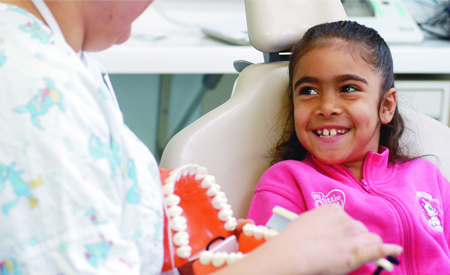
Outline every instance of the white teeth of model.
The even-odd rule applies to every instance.
[[[265,240],[268,240],[278,235],[278,231],[277,230],[268,228],[264,226],[258,226],[249,223],[244,225],[242,229],[245,236],[254,236],[255,239],[261,239],[263,236]]]
[[[278,235],[280,233],[277,230],[273,229],[269,229],[264,232],[264,238],[265,240],[269,240]]]
[[[208,174],[207,169],[204,167],[199,167],[196,173],[195,178],[197,180],[199,180],[205,178]]]
[[[225,207],[221,210],[219,212],[218,216],[219,220],[226,222],[227,221],[232,217],[233,213],[233,212],[230,205],[225,205]]]
[[[214,254],[212,260],[212,265],[215,267],[219,267],[223,265],[224,264],[227,257],[227,253],[225,252],[218,252]]]
[[[328,129],[324,129],[323,132],[323,133],[324,136],[328,136],[329,134],[329,130]]]
[[[187,164],[182,166],[181,166],[176,169],[172,170],[170,173],[170,175],[175,175],[180,176],[184,173],[186,172],[184,171],[190,171],[188,170],[192,168],[190,167],[196,166],[191,164]]]
[[[177,246],[185,246],[189,244],[189,234],[185,231],[180,231],[182,232],[177,232],[173,237],[174,244]]]
[[[258,240],[262,239],[266,230],[266,228],[265,227],[260,225],[261,226],[257,226],[254,230],[253,235],[254,233],[254,237],[257,241]]]
[[[189,175],[190,171],[190,169],[188,168],[184,170],[183,170],[181,174],[181,175],[185,177]]]
[[[164,198],[166,199],[164,199],[167,206],[170,207],[176,205],[178,205],[180,203],[181,199],[180,197],[174,194],[169,194],[169,195]]]
[[[168,213],[170,217],[175,217],[181,215],[183,213],[183,209],[179,206],[177,205],[175,205],[168,208]]]
[[[227,265],[230,265],[234,263],[235,261],[236,263],[237,257],[237,256],[235,252],[231,252],[228,256],[226,260]]]
[[[209,196],[216,196],[220,191],[220,185],[218,184],[214,184],[207,190],[206,194]]]
[[[219,210],[223,208],[225,204],[227,204],[228,201],[224,192],[219,192],[212,200],[211,202],[214,208]]]
[[[185,258],[183,259],[190,257],[192,250],[193,249],[189,246],[182,246],[176,249],[176,251],[177,255],[181,258]]]
[[[201,252],[199,260],[202,265],[206,265],[210,264],[213,256],[213,253],[209,251],[204,251],[202,252]]]
[[[233,231],[235,230],[237,226],[237,222],[236,218],[232,217],[230,218],[229,218],[227,222],[226,222],[224,226],[227,231]]]
[[[337,133],[336,129],[331,129],[330,131],[330,135],[333,136],[335,136]]]
[[[189,170],[189,175],[191,176],[195,174],[198,170],[199,166],[197,165],[192,165]]]
[[[320,135],[322,134],[322,130],[317,130],[317,134]]]
[[[249,236],[253,236],[253,233],[256,227],[254,224],[248,223],[244,225],[242,229],[244,234],[245,235],[251,237]]]
[[[172,183],[167,183],[162,187],[164,195],[166,195],[166,196],[174,193],[174,186],[176,186]]]
[[[185,217],[183,216],[177,216],[170,220],[169,224],[173,231],[183,231],[187,229],[187,221]]]
[[[170,175],[165,179],[164,183],[167,184],[171,183],[174,184],[176,176],[176,174],[170,173]]]
[[[212,186],[215,182],[215,177],[210,175],[207,176],[202,180],[201,185],[202,188],[206,189]]]
[[[239,252],[235,253],[233,252],[229,254],[226,260],[227,265],[230,265],[243,258],[244,256],[242,252]]]

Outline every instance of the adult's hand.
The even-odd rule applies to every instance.
[[[297,219],[293,221],[277,236],[248,254],[248,256],[225,269],[218,271],[216,275],[229,274],[323,274],[346,274],[358,268],[364,264],[390,255],[397,256],[402,252],[401,246],[390,244],[383,244],[381,238],[377,235],[369,232],[367,228],[360,222],[353,219],[341,209],[338,205],[332,204],[301,214]]]

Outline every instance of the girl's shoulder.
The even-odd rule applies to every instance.
[[[396,165],[402,168],[413,169],[424,168],[429,169],[433,169],[439,170],[438,166],[439,162],[438,158],[434,156],[423,156],[406,161],[402,162],[397,162]]]
[[[431,156],[425,156],[413,159],[405,162],[401,162],[395,163],[398,169],[401,174],[418,175],[425,175],[428,177],[435,176],[433,177],[441,178],[445,177],[441,170],[442,166],[443,168],[441,161],[435,156],[429,155]]]
[[[284,160],[276,163],[271,166],[270,166],[268,170],[272,170],[285,169],[289,170],[292,169],[298,169],[302,167],[307,167],[308,165],[309,167],[308,162],[306,159],[301,161],[297,160]]]

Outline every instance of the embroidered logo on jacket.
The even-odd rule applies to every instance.
[[[433,199],[431,195],[427,193],[423,192],[416,192],[416,198],[419,203],[420,207],[421,205],[422,212],[429,226],[433,228],[434,230],[443,231],[441,214],[439,206],[439,202],[437,199]]]
[[[344,208],[345,203],[346,199],[345,198],[345,194],[342,190],[336,189],[335,189],[331,191],[326,195],[325,195],[321,192],[312,192],[311,195],[315,201],[315,206],[316,208],[327,204],[336,203],[342,207],[340,208]]]

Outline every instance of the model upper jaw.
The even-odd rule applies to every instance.
[[[341,135],[345,134],[351,129],[345,128],[329,127],[331,128],[324,128],[318,129],[313,131],[317,136],[327,138],[335,137]]]

